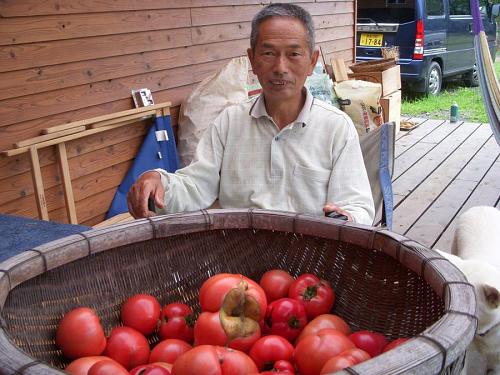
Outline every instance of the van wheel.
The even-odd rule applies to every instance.
[[[435,96],[440,92],[442,84],[442,72],[440,66],[437,62],[433,61],[430,65],[427,76],[426,94]]]
[[[478,69],[477,64],[473,64],[473,69],[464,75],[464,80],[465,84],[471,87],[478,87],[479,85],[479,73]]]

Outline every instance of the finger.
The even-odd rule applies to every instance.
[[[162,184],[160,183],[157,187],[154,193],[154,199],[155,205],[159,208],[164,208],[164,196],[165,194],[164,189]]]

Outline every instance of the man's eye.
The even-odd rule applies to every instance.
[[[268,56],[273,56],[274,54],[274,52],[270,51],[265,51],[264,50],[263,55]]]
[[[300,52],[295,51],[293,52],[292,53],[291,51],[290,56],[294,57],[298,57],[302,55]]]

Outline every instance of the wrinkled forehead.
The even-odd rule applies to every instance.
[[[300,20],[290,17],[274,16],[266,19],[259,25],[257,38],[256,42],[257,46],[267,44],[294,45],[298,47],[303,47],[308,45],[308,34],[305,25]]]

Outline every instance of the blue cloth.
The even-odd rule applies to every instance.
[[[9,215],[0,214],[0,261],[3,261],[23,251],[28,250],[42,244],[64,237],[91,229],[90,227],[80,225],[64,224],[49,221],[45,221],[32,219]]]
[[[127,194],[129,189],[139,176],[146,171],[152,169],[161,168],[170,172],[175,172],[179,166],[179,161],[173,131],[171,125],[170,116],[156,117],[140,149],[132,166],[118,188],[116,192],[110,208],[107,214],[108,219],[118,214],[123,213],[128,211],[127,202]],[[164,140],[157,140],[157,132],[166,132],[167,136]]]
[[[381,131],[382,131],[381,137],[380,150],[381,155],[379,163],[379,177],[383,199],[382,218],[382,225],[384,225],[390,230],[392,230],[393,212],[393,194],[391,176],[392,175],[389,164],[391,155],[390,149],[391,145],[390,138],[390,130],[387,124],[383,124]]]

